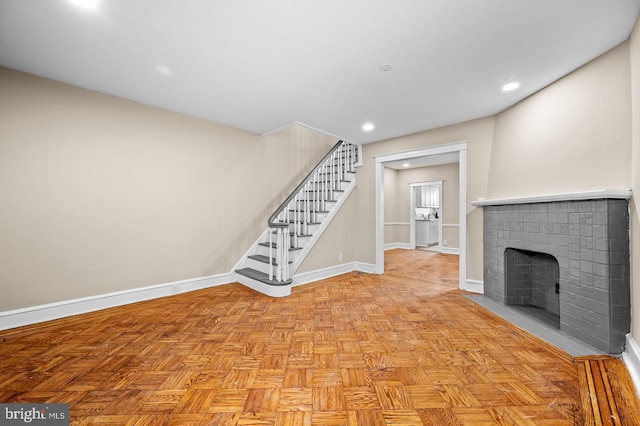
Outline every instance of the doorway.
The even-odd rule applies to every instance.
[[[410,206],[409,216],[410,220],[410,245],[412,249],[419,248],[439,252],[443,246],[442,229],[443,205],[443,181],[430,181],[426,182],[418,182],[409,184]]]
[[[417,150],[388,154],[375,157],[376,167],[375,173],[376,177],[375,212],[376,256],[375,273],[380,274],[384,273],[384,168],[394,163],[418,159],[439,159],[445,156],[456,157],[459,164],[459,278],[459,288],[465,289],[466,285],[466,167],[466,160],[467,140],[448,144],[422,148]]]

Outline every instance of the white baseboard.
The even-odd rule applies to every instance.
[[[299,286],[335,276],[355,271],[374,274],[375,272],[375,265],[359,262],[352,262],[343,264],[299,274],[293,276],[293,286]]]
[[[630,334],[626,334],[626,346],[625,350],[622,354],[622,357],[625,364],[635,386],[636,393],[640,398],[640,347]]]
[[[409,243],[403,243],[397,242],[395,243],[389,243],[384,245],[384,251],[395,249],[415,250]],[[460,255],[459,248],[453,247],[441,247],[435,250],[433,250],[445,254]]]
[[[484,285],[483,281],[470,279],[467,279],[463,289],[472,292],[482,294],[484,294]]]
[[[384,245],[384,250],[401,249],[405,249],[409,250],[413,249],[411,245],[407,243],[390,243]]]
[[[453,247],[441,247],[440,250],[441,253],[446,254],[459,255],[460,253],[460,252],[459,248]]]
[[[145,287],[114,292],[47,304],[8,311],[0,312],[0,330],[8,329],[95,311],[187,292],[216,286],[233,282],[232,274],[220,274]]]
[[[237,282],[234,272],[230,273],[210,276],[115,292],[24,308],[8,311],[0,312],[0,330],[4,330],[43,322],[129,304],[227,284]],[[293,277],[293,285],[301,285],[349,272],[357,271],[375,274],[375,265],[359,262],[352,262],[345,264],[300,274]],[[273,297],[282,297],[282,294],[274,294]]]

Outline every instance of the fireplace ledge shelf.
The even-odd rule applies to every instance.
[[[564,193],[556,194],[508,198],[486,200],[481,198],[470,203],[475,206],[489,206],[519,204],[538,203],[550,202],[590,200],[601,199],[630,199],[632,195],[632,191],[628,189],[604,189],[602,190],[596,190],[581,192]]]

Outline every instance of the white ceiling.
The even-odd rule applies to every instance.
[[[0,0],[0,65],[261,134],[296,121],[351,141],[367,143],[494,114],[513,104],[627,39],[637,16],[640,0],[285,0],[99,0],[96,10],[80,9],[66,0]],[[503,93],[500,87],[515,79],[522,84],[515,92]],[[360,127],[369,120],[377,127],[367,134]],[[380,64],[392,63],[392,71],[380,71]]]

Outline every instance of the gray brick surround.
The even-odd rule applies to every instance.
[[[627,199],[597,199],[589,200],[541,202],[484,206],[484,291],[486,296],[505,304],[516,304],[517,290],[505,290],[505,249],[510,248],[554,256],[559,266],[559,310],[561,331],[607,353],[616,354],[624,351],[625,336],[629,331],[630,321],[629,215]]]

